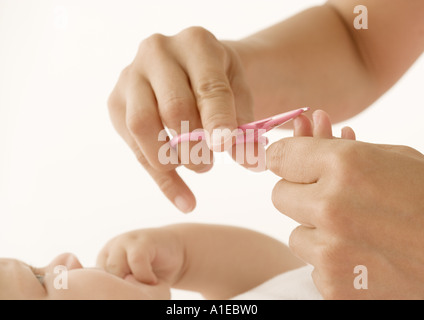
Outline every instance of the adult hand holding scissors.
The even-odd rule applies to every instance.
[[[135,154],[138,160],[150,174],[167,197],[183,212],[189,212],[195,208],[195,197],[175,170],[178,164],[163,165],[158,159],[159,149],[164,143],[158,140],[159,133],[167,127],[180,135],[182,121],[188,121],[190,131],[201,128],[210,133],[207,143],[211,150],[219,150],[228,137],[212,134],[216,128],[230,133],[239,126],[254,120],[251,95],[246,82],[239,56],[233,49],[219,41],[209,32],[202,28],[194,27],[186,30],[173,37],[154,35],[142,42],[134,60],[122,73],[118,82],[109,99],[109,109],[114,126]],[[188,161],[186,167],[200,173],[207,171],[212,167],[212,163],[207,164],[203,163],[195,165]],[[195,142],[191,142],[189,148],[192,148]]]

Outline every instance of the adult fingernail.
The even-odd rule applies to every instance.
[[[184,213],[188,213],[192,211],[194,209],[193,206],[187,199],[182,196],[178,196],[174,199],[174,203],[177,208]]]

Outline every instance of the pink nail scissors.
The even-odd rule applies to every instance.
[[[310,108],[302,108],[284,113],[271,117],[261,120],[245,124],[238,127],[239,132],[236,136],[236,144],[240,143],[251,142],[261,142],[261,138],[265,138],[265,144],[268,144],[268,140],[266,137],[262,137],[262,135],[271,130],[280,126],[297,117],[303,113],[308,111]],[[199,131],[197,132],[191,132],[182,134],[174,137],[170,142],[171,147],[173,148],[177,145],[182,142],[193,141],[206,140],[206,135],[204,131]]]

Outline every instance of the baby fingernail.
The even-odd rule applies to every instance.
[[[313,121],[315,123],[317,123],[319,120],[319,114],[316,110],[312,115]]]

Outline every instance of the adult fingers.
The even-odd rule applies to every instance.
[[[233,74],[230,78],[231,86],[234,94],[237,122],[238,126],[254,121],[253,110],[253,100],[248,86],[245,79],[243,70],[237,58],[232,60],[236,62],[229,74]],[[244,167],[255,172],[261,172],[266,170],[266,153],[264,145],[260,142],[248,142],[244,143],[234,144],[231,149],[228,150],[235,161]]]
[[[187,186],[174,169],[165,172],[155,169],[152,165],[146,158],[141,148],[128,129],[127,125],[126,104],[125,97],[126,93],[122,89],[127,87],[128,78],[131,68],[127,67],[121,74],[120,79],[111,94],[108,101],[108,106],[112,122],[116,130],[121,136],[131,149],[139,162],[149,173],[169,200],[180,210],[185,213],[192,211],[195,207],[196,203],[194,195]],[[175,158],[175,150],[169,147],[171,160]],[[137,114],[136,108],[137,104],[131,103],[134,106],[132,110]],[[154,141],[158,141],[158,137],[154,137]],[[143,89],[148,94],[150,94],[147,89]],[[141,142],[148,140],[140,139]],[[178,153],[176,156],[178,163]]]
[[[229,79],[227,75],[229,60],[228,54],[223,45],[217,41],[212,34],[201,28],[192,28],[184,32],[184,36],[189,36],[193,44],[189,53],[180,59],[189,76],[192,88],[195,96],[203,127],[208,134],[206,135],[208,144],[211,149],[215,151],[222,151],[223,146],[228,145],[228,141],[233,138],[232,133],[238,127],[234,96]]]
[[[302,184],[294,183],[284,180],[280,180],[275,186],[272,193],[272,200],[274,205],[280,212],[301,224],[309,227],[313,227],[317,226],[317,222],[315,214],[315,203],[314,199],[319,191],[319,188],[314,184]],[[303,200],[307,197],[308,201]]]
[[[328,139],[318,139],[307,137],[296,137],[283,139],[271,145],[267,150],[266,156],[267,168],[277,175],[289,181],[299,183],[314,183],[318,181],[324,173],[328,170],[327,166],[332,166],[328,160],[334,149],[338,140]]]
[[[121,134],[134,153],[139,162],[150,175],[164,194],[178,209],[184,213],[189,213],[196,207],[196,201],[194,195],[178,174],[175,169],[167,172],[159,171],[152,167],[146,159],[136,143],[128,132]]]
[[[181,211],[184,213],[188,213],[194,210],[196,203],[195,197],[191,191],[175,170],[167,172],[160,172],[148,166],[148,164],[144,166],[149,173],[150,174],[166,197]]]
[[[156,99],[152,90],[148,82],[144,79],[134,77],[131,81],[131,85],[128,86],[126,97],[126,125],[130,134],[146,159],[153,168],[163,171],[173,169],[178,166],[178,159],[175,154],[176,161],[167,163],[159,158],[159,151],[165,141],[160,141],[159,136],[161,132],[165,132],[165,130],[157,110]]]
[[[232,62],[228,72],[230,84],[233,93],[235,106],[236,114],[237,125],[240,126],[254,121],[253,104],[253,98],[248,84],[246,78],[244,69],[241,62],[236,53],[231,47],[224,45],[227,49],[228,54],[232,56],[230,59]]]
[[[239,126],[254,121],[253,108],[253,99],[251,95],[250,89],[246,81],[243,68],[240,61],[236,56],[237,54],[229,47],[227,47],[229,54],[233,56],[231,59],[233,63],[229,71],[228,71],[231,88],[233,92],[236,114],[237,125]],[[265,171],[265,155],[264,148],[261,144],[254,142],[248,142],[246,143],[242,143],[234,144],[231,149],[228,150],[234,160],[241,165],[253,171]]]
[[[166,126],[177,134],[190,132],[196,129],[201,129],[202,125],[196,103],[189,80],[185,72],[172,56],[165,51],[159,51],[156,58],[152,61],[146,71],[156,97],[159,112],[160,116]],[[179,153],[180,162],[188,168],[197,172],[205,172],[212,168],[213,159],[213,155],[204,142],[183,142],[176,147]],[[203,152],[207,151],[207,155],[202,154],[200,157],[202,161],[192,158],[198,155],[191,152],[195,146]],[[204,143],[204,146],[199,147],[199,143]],[[157,156],[158,151],[152,154]]]

